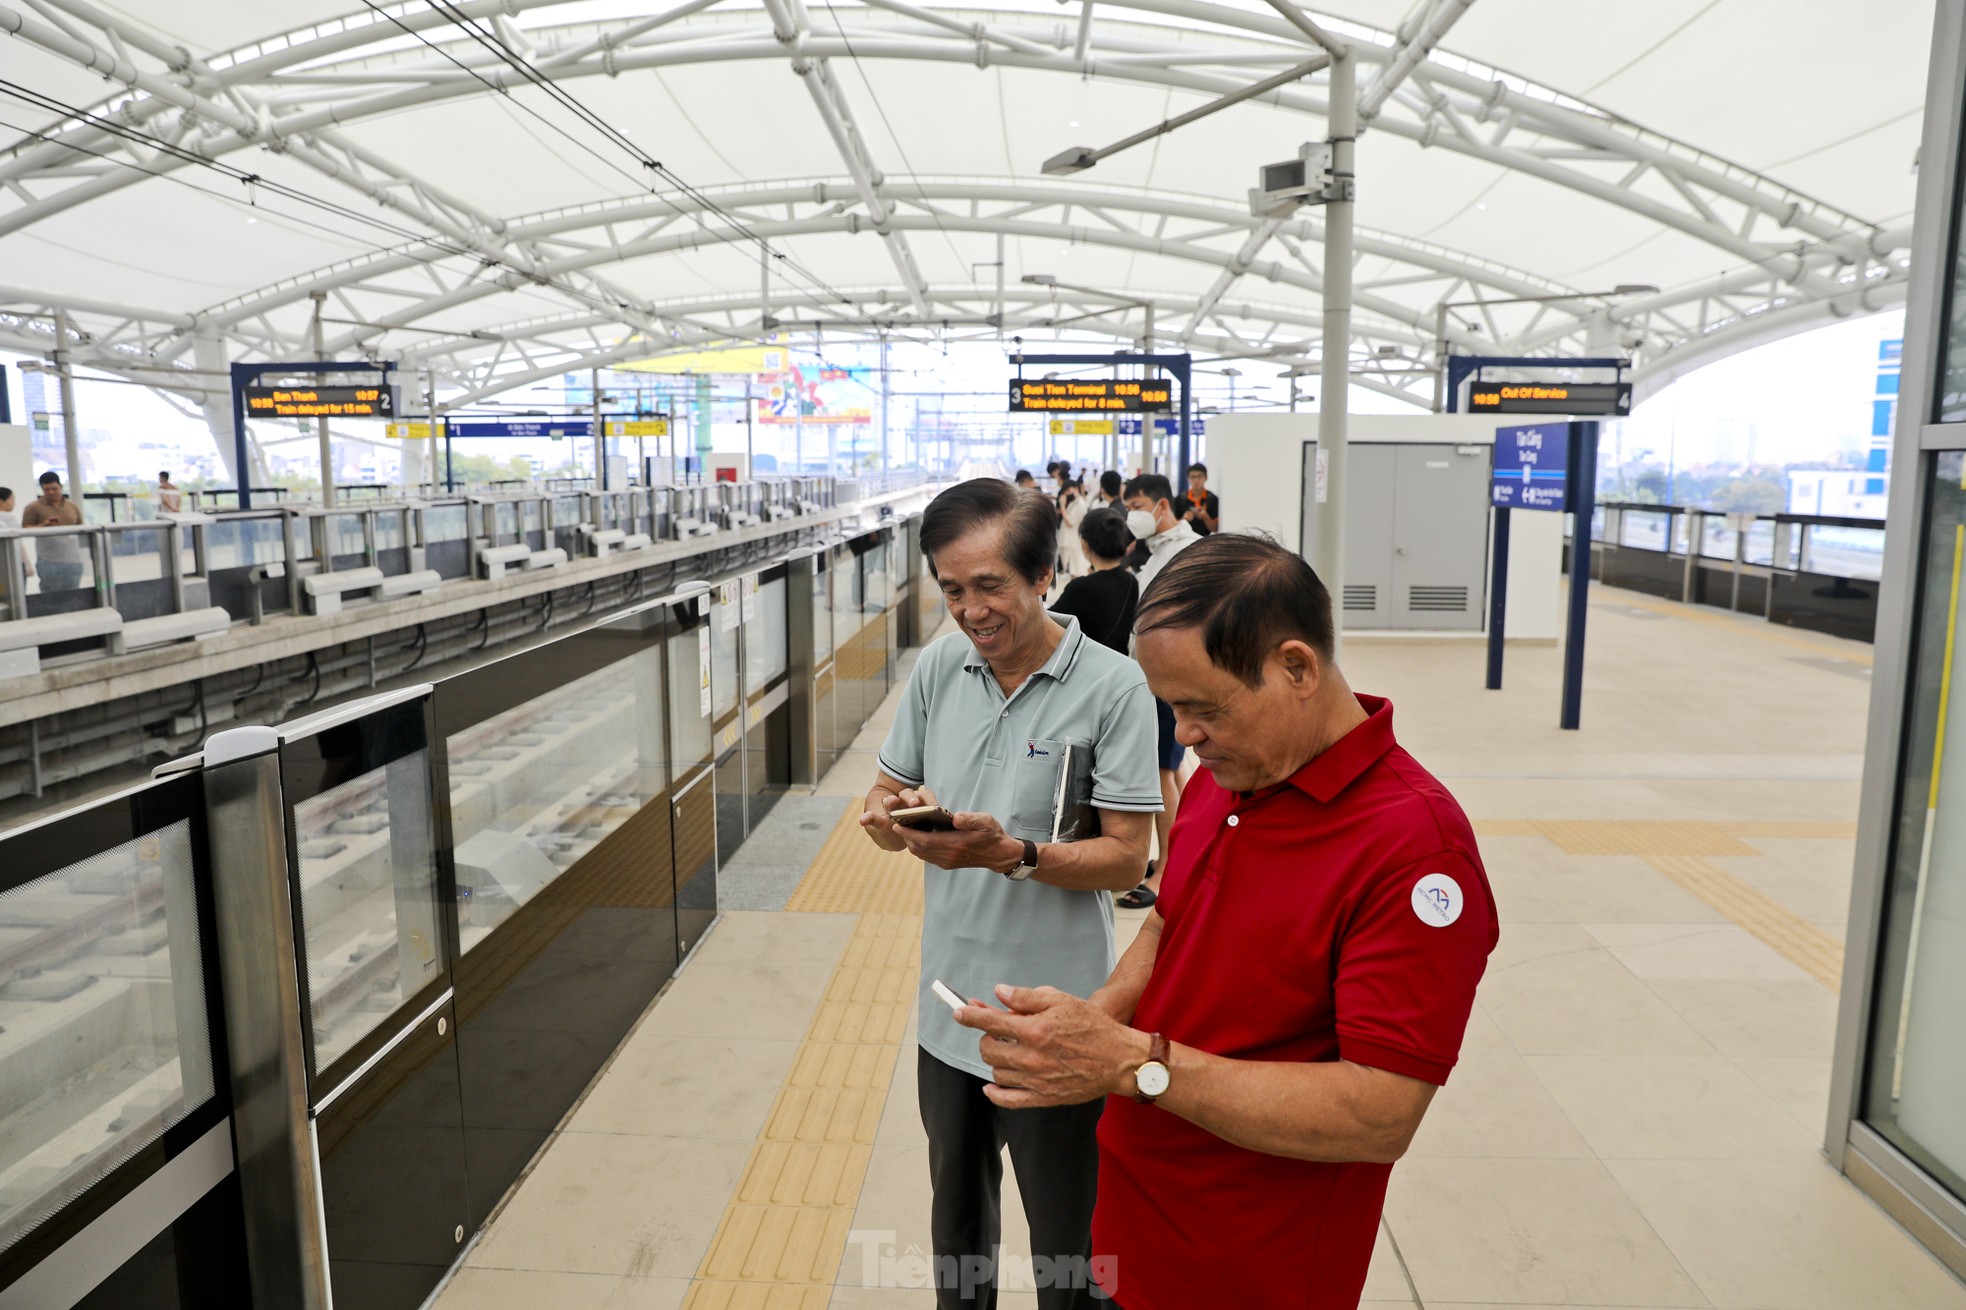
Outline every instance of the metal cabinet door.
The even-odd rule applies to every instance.
[[[1390,626],[1404,630],[1480,630],[1484,595],[1488,507],[1486,450],[1443,444],[1417,444],[1380,448],[1397,454],[1397,501],[1388,604]]]
[[[1394,600],[1395,581],[1394,557],[1400,447],[1380,444],[1350,446],[1347,456],[1347,473],[1343,610],[1343,623],[1346,629],[1382,629],[1396,626]]]

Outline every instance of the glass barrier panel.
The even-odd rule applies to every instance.
[[[651,647],[448,737],[446,746],[461,919],[461,949],[466,952],[666,790],[660,647]]]
[[[315,1070],[325,1069],[440,973],[445,965],[438,918],[436,865],[426,751],[419,749],[294,805],[293,828],[297,852]]]
[[[712,697],[713,717],[720,721],[735,710],[738,701],[737,662],[738,627],[741,616],[740,582],[733,581],[721,584],[712,591],[711,618],[712,642]]]
[[[859,608],[862,591],[859,570],[859,557],[842,545],[834,550],[830,559],[833,647],[837,657],[846,656],[860,632],[861,620]]]
[[[424,514],[424,527],[426,543],[463,540],[470,536],[468,518],[468,507],[461,503],[432,505]]]
[[[1737,535],[1722,515],[1702,515],[1700,553],[1702,557],[1730,561],[1734,559],[1736,551]]]
[[[884,613],[892,604],[893,584],[888,563],[890,544],[880,540],[864,555],[862,569],[865,580],[864,609],[869,614]]]
[[[1800,529],[1808,534],[1803,553],[1804,567],[1807,571],[1835,577],[1876,581],[1881,578],[1885,535],[1884,529],[1868,529],[1816,524],[1812,524]]]
[[[1875,1018],[1870,1039],[1861,1118],[1956,1196],[1966,1196],[1966,1115],[1961,1114],[1961,1089],[1966,1087],[1966,1026],[1959,1018],[1966,1001],[1966,766],[1941,767],[1944,746],[1966,742],[1966,696],[1960,696],[1959,660],[1966,657],[1966,644],[1958,641],[1958,583],[1966,556],[1966,455],[1948,451],[1926,462],[1929,534],[1919,562],[1919,640],[1908,678],[1912,690],[1894,827],[1895,845],[1888,877],[1880,939]]]
[[[787,582],[783,576],[761,583],[756,597],[754,622],[747,629],[747,668],[752,689],[761,689],[788,672],[789,662],[787,599]]]
[[[1627,509],[1621,514],[1620,538],[1617,544],[1621,546],[1667,552],[1671,536],[1671,514],[1661,511]]]
[[[330,555],[341,556],[361,554],[366,550],[361,514],[342,513],[327,515],[327,531]]]
[[[163,561],[166,554],[166,531],[160,528],[152,529],[116,530],[109,534],[109,544],[113,559],[112,570],[117,583],[154,580],[164,576]]]
[[[513,537],[518,531],[517,505],[510,503],[502,503],[494,505],[495,531],[500,538]]]
[[[1756,519],[1748,530],[1744,558],[1746,563],[1766,567],[1773,564],[1776,525],[1772,520]]]
[[[831,561],[823,555],[816,562],[817,566],[813,576],[813,598],[812,602],[814,653],[814,667],[822,665],[832,656],[834,646],[831,616],[830,590],[832,577]]]
[[[714,615],[690,629],[673,633],[668,642],[669,714],[672,760],[678,771],[711,761],[712,736],[711,699],[711,625]]]
[[[254,518],[250,519],[221,519],[207,527],[209,566],[215,570],[243,567],[284,560],[282,520],[278,518]],[[305,532],[297,533],[297,549],[302,556],[311,556],[311,545]]]
[[[375,515],[375,541],[378,551],[401,549],[405,544],[402,513],[383,512]]]
[[[0,894],[0,1250],[12,1246],[215,1094],[189,820],[181,820]]]

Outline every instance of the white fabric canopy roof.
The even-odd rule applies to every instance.
[[[979,8],[906,0],[807,8],[796,0],[696,0],[659,10],[613,0],[409,0],[392,4],[142,0],[1,0],[0,346],[48,350],[57,307],[88,337],[77,359],[201,394],[191,370],[242,358],[307,358],[313,292],[324,290],[330,354],[367,353],[438,371],[450,396],[471,397],[565,369],[686,344],[823,328],[827,338],[1040,335],[1048,325],[1139,341],[1151,300],[1156,344],[1299,363],[1318,356],[1319,211],[1307,208],[1271,234],[1245,204],[1257,169],[1325,136],[1321,73],[1063,177],[1041,176],[1042,162],[1071,145],[1101,146],[1312,57],[1317,51],[1269,5],[1233,0],[1005,0]],[[1349,0],[1317,6],[1317,20],[1359,48],[1366,96],[1417,31],[1446,33],[1369,121],[1358,148],[1360,249],[1352,352],[1361,384],[1427,400],[1437,304],[1568,295],[1558,302],[1456,311],[1448,325],[1454,349],[1509,353],[1635,352],[1652,385],[1699,363],[1823,320],[1901,302],[1931,9],[1930,0],[1879,0],[1861,12],[1814,0],[1659,0],[1644,6],[1529,0],[1419,0],[1412,13]],[[1659,293],[1592,296],[1624,283]]]

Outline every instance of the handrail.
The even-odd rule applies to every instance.
[[[1589,527],[1591,568],[1599,581],[1693,603],[1717,604],[1729,610],[1758,609],[1766,619],[1867,640],[1873,629],[1886,521],[1879,519],[1831,515],[1732,512],[1691,506],[1607,500]]]
[[[1774,513],[1755,513],[1756,522],[1766,522],[1883,530],[1886,526],[1886,520],[1843,516]],[[1599,500],[1596,507],[1606,510],[1632,511],[1673,515],[1696,514],[1707,516],[1721,516],[1735,512],[1699,506],[1627,501]]]

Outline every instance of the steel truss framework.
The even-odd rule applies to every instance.
[[[1061,328],[1137,342],[1145,338],[1141,299],[1160,310],[1158,344],[1299,366],[1318,353],[1319,223],[1256,221],[1240,203],[1055,179],[907,177],[879,169],[828,61],[843,57],[998,65],[1218,95],[1305,60],[1306,39],[1283,18],[1195,0],[1080,0],[1076,28],[1029,12],[936,10],[897,0],[829,12],[829,32],[816,30],[802,0],[766,0],[765,12],[716,11],[719,0],[695,0],[637,18],[555,25],[552,0],[459,0],[540,71],[577,90],[580,79],[696,64],[790,59],[839,153],[847,176],[665,193],[517,217],[489,214],[347,138],[348,124],[524,83],[420,0],[359,13],[201,61],[84,0],[30,0],[32,15],[0,4],[0,31],[99,74],[117,89],[91,110],[170,144],[168,153],[71,117],[0,162],[0,236],[154,176],[264,147],[336,183],[429,239],[327,267],[188,314],[64,298],[45,289],[0,286],[0,344],[36,352],[53,348],[53,310],[67,309],[82,335],[69,343],[73,360],[206,402],[215,363],[310,354],[302,307],[323,290],[340,318],[375,324],[330,338],[328,352],[385,354],[444,378],[455,404],[587,365],[761,333],[769,317],[833,341],[901,335],[985,336]],[[1477,312],[1449,324],[1450,349],[1506,355],[1635,352],[1641,392],[1716,357],[1834,318],[1886,308],[1904,299],[1909,228],[1880,228],[1691,146],[1644,130],[1559,92],[1437,50],[1469,0],[1421,0],[1393,33],[1328,21],[1362,61],[1360,112],[1369,128],[1536,176],[1708,243],[1737,271],[1613,303],[1520,269],[1387,232],[1359,232],[1352,356],[1359,384],[1426,404],[1435,303],[1541,297],[1531,308]],[[907,235],[922,230],[1063,239],[1214,267],[1205,295],[931,286],[920,274]],[[887,247],[899,282],[841,292],[649,300],[609,279],[611,266],[733,243],[824,234],[873,234]],[[447,336],[445,311],[510,292],[548,295],[568,308]],[[1322,134],[1323,87],[1297,85],[1262,96],[1263,103],[1307,118],[1306,138]],[[405,42],[405,28],[443,48]]]

